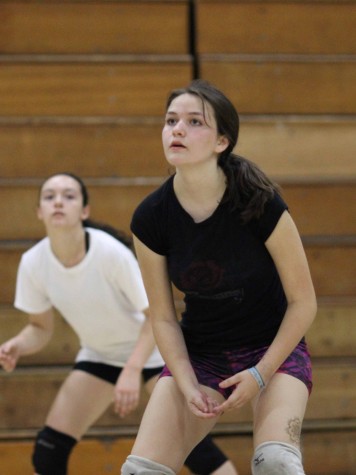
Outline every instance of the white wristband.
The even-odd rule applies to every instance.
[[[264,381],[261,375],[256,367],[252,367],[248,369],[249,373],[253,376],[257,383],[260,389],[262,389],[266,386]]]

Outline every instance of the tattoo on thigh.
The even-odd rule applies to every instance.
[[[298,417],[289,420],[287,426],[286,431],[290,438],[291,442],[298,444],[300,443],[301,427],[302,426],[301,421]]]

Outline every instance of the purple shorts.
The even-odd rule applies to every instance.
[[[200,384],[215,389],[227,399],[233,391],[233,387],[224,389],[219,387],[219,383],[237,373],[256,365],[261,359],[267,350],[268,346],[253,349],[247,348],[243,348],[232,351],[224,351],[219,354],[202,355],[190,353],[190,361]],[[301,341],[276,372],[288,374],[302,381],[307,387],[310,395],[312,388],[312,370],[310,356],[305,342]],[[160,376],[173,376],[166,365],[165,366]]]

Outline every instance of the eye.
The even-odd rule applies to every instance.
[[[166,124],[170,126],[171,126],[175,125],[177,121],[175,120],[177,119],[171,118],[166,118]]]
[[[46,201],[49,201],[53,199],[54,197],[54,195],[52,194],[46,194],[42,196],[42,199]]]
[[[196,126],[201,125],[203,124],[202,120],[196,118],[192,118],[190,122],[191,125]]]

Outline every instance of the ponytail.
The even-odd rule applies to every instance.
[[[277,184],[270,180],[262,170],[255,164],[249,160],[233,153],[223,154],[219,156],[218,164],[224,172],[227,182],[227,191],[225,195],[224,201],[228,201],[231,205],[231,210],[240,210],[241,221],[245,224],[253,219],[258,219],[263,213],[266,202],[273,198],[275,193],[280,194],[280,190]]]
[[[134,248],[132,239],[128,235],[122,231],[115,228],[110,225],[91,220],[92,219],[83,220],[83,226],[86,227],[102,230],[113,237],[119,241],[127,247],[134,253]]]

